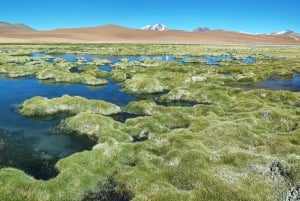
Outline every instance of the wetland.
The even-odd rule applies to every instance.
[[[0,200],[117,200],[167,200],[262,200],[284,200],[295,201],[300,198],[300,130],[299,126],[300,114],[300,78],[300,46],[233,46],[134,44],[23,44],[17,45],[3,44],[0,48],[0,184]]]

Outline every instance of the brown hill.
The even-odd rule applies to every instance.
[[[5,22],[0,22],[0,33],[4,32],[8,32],[23,31],[32,31],[34,30],[30,27],[26,25],[20,23],[14,24],[9,23]]]
[[[293,37],[288,37],[280,35],[254,35],[221,30],[216,30],[204,32],[189,32],[177,30],[172,30],[160,32],[158,31],[149,31],[133,29],[114,25],[105,25],[105,26],[82,28],[59,29],[47,31],[36,31],[29,29],[10,29],[10,31],[4,31],[0,27],[0,42],[4,43],[19,42],[24,42],[56,43],[62,42],[79,43],[116,43],[120,42],[133,43],[171,43],[206,44],[261,44],[284,45],[300,45],[300,35],[293,35]]]

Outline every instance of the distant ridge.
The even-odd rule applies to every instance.
[[[23,24],[13,24],[4,22],[0,22],[0,43],[161,43],[184,44],[247,44],[270,45],[300,45],[300,35],[294,32],[289,30],[281,32],[275,32],[271,34],[249,34],[223,30],[209,30],[205,27],[195,32],[191,32],[180,30],[169,30],[165,25],[161,24],[146,26],[147,29],[155,31],[145,31],[145,30],[129,28],[110,24],[102,26],[74,28],[65,28],[43,31],[37,31]]]
[[[265,33],[253,33],[241,31],[238,33],[242,33],[250,35],[261,35],[276,36],[280,36],[293,34],[294,35],[300,35],[300,34],[295,32],[291,30],[284,30],[282,31],[277,32]]]
[[[193,32],[206,32],[211,31],[209,28],[205,27],[199,27],[195,29],[194,28]]]
[[[34,29],[24,24],[18,23],[14,24],[6,22],[4,22],[0,21],[0,32],[3,31],[33,31]]]
[[[288,35],[292,34],[295,35],[299,35],[299,34],[291,30],[285,30],[283,31],[275,32],[268,34],[271,35]]]
[[[267,34],[260,34],[266,37],[270,37],[283,38],[289,38],[296,41],[300,41],[300,34],[290,30],[283,30],[285,31],[274,32]]]

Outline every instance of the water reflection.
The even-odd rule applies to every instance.
[[[111,72],[112,71],[112,67],[108,65],[103,65],[105,66],[100,66],[99,69],[100,70],[108,72]]]
[[[300,78],[298,73],[294,72],[293,75],[292,79],[284,79],[280,77],[272,77],[267,80],[260,82],[244,85],[240,85],[238,86],[246,90],[257,89],[261,89],[280,90],[285,90],[295,92],[299,92],[300,90]]]
[[[233,61],[233,55],[224,55],[222,54],[218,56],[195,56],[185,55],[180,57],[176,57],[176,56],[171,54],[169,55],[162,55],[148,56],[144,55],[138,56],[111,56],[101,55],[79,54],[70,54],[70,53],[59,55],[48,55],[44,53],[32,53],[31,56],[33,58],[59,58],[64,60],[67,62],[77,62],[79,61],[84,64],[85,63],[91,62],[95,59],[105,59],[111,61],[111,65],[115,64],[123,59],[128,59],[128,61],[137,61],[148,60],[168,62],[178,62],[179,64],[190,63],[201,63],[210,65],[215,66],[219,65],[219,62],[229,62]],[[248,56],[239,62],[242,63],[250,64],[255,62],[255,58]],[[49,62],[53,62],[53,59]]]
[[[28,174],[31,175],[37,179],[49,179],[55,177],[58,173],[54,166],[57,161],[62,158],[77,152],[91,149],[95,142],[92,141],[85,137],[81,137],[73,135],[67,135],[61,132],[57,132],[53,133],[49,132],[42,133],[38,133],[34,136],[29,137],[24,135],[23,130],[6,130],[0,128],[0,167],[12,167],[21,169]]]
[[[243,59],[240,63],[247,64],[252,64],[256,62],[256,59],[252,57],[247,57]]]
[[[0,84],[1,88],[0,95],[0,109],[1,113],[0,118],[0,167],[13,167],[21,169],[38,179],[48,179],[57,175],[54,165],[60,158],[65,157],[73,153],[91,148],[95,144],[88,139],[79,137],[74,135],[66,135],[60,132],[52,132],[53,128],[60,123],[62,117],[49,120],[27,118],[20,116],[16,110],[17,105],[30,98],[37,96],[42,96],[50,98],[59,97],[65,94],[72,96],[80,96],[92,99],[104,100],[121,106],[126,105],[133,100],[133,97],[120,91],[121,87],[110,80],[107,86],[95,88],[88,88],[87,86],[78,84],[66,85],[62,85],[40,82],[33,78],[24,78],[18,79],[0,78]],[[124,119],[128,117],[124,116],[119,119]]]

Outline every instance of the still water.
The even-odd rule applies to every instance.
[[[67,135],[55,128],[62,119],[60,117],[49,120],[41,119],[32,119],[24,117],[18,114],[17,106],[27,99],[36,96],[42,96],[50,98],[59,97],[65,94],[72,96],[79,95],[91,99],[99,99],[114,103],[120,106],[127,104],[134,99],[129,95],[120,91],[121,87],[115,83],[109,80],[109,84],[102,87],[92,88],[82,85],[77,84],[70,85],[52,84],[40,82],[33,78],[11,79],[2,77],[0,80],[0,109],[1,113],[0,118],[0,167],[13,167],[21,169],[38,179],[48,179],[56,176],[57,172],[54,168],[54,164],[60,159],[79,151],[91,149],[95,143],[89,139],[73,135]],[[120,115],[120,119],[125,118]]]
[[[123,59],[128,59],[128,61],[141,61],[146,59],[155,61],[172,62],[178,62],[179,64],[183,64],[189,61],[195,61],[199,60],[200,61],[204,61],[207,65],[216,66],[218,65],[220,61],[225,61],[229,62],[233,61],[234,57],[230,55],[208,56],[195,56],[185,55],[179,58],[176,58],[175,55],[169,54],[171,55],[164,55],[148,56],[144,55],[138,56],[104,56],[85,54],[70,54],[70,53],[59,55],[48,55],[44,53],[32,53],[31,56],[33,58],[44,58],[48,60],[47,61],[51,63],[55,58],[59,58],[64,60],[67,62],[75,62],[79,61],[83,63],[92,62],[94,58],[101,59],[106,59],[110,61],[112,65],[118,62]],[[241,63],[250,64],[255,63],[256,60],[252,57],[249,56],[242,59],[238,62]],[[50,56],[50,60],[49,58],[47,59],[47,56]],[[109,66],[111,65],[107,65],[105,66]]]
[[[279,90],[285,90],[295,92],[299,92],[300,90],[300,78],[298,73],[294,72],[293,75],[294,76],[290,79],[286,79],[279,77],[272,77],[264,81],[259,82],[245,85],[238,86],[246,90],[256,89],[260,89]]]

